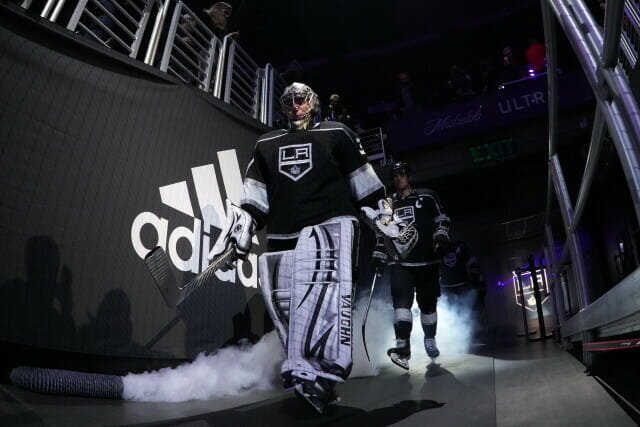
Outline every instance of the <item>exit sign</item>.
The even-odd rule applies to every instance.
[[[515,154],[515,143],[514,138],[507,138],[470,147],[469,149],[471,154],[473,164],[478,164],[503,158],[508,157]]]

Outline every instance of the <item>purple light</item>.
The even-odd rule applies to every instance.
[[[535,76],[535,73],[533,69],[531,68],[528,69],[529,74],[531,77]]]
[[[496,286],[500,287],[504,287],[505,285],[505,283],[503,281],[499,280],[496,284]]]

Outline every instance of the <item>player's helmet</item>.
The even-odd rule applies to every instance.
[[[400,161],[393,164],[391,168],[391,177],[392,177],[398,174],[403,174],[407,176],[410,176],[410,170],[408,164],[405,162]]]
[[[290,130],[300,130],[309,129],[313,124],[317,116],[320,112],[320,103],[317,95],[308,85],[301,83],[295,82],[286,87],[280,99],[281,105],[289,123]],[[293,104],[300,104],[307,102],[310,108],[302,116],[298,116]]]

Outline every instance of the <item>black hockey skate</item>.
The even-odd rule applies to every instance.
[[[435,338],[425,338],[424,340],[425,348],[427,355],[431,358],[432,362],[435,362],[435,360],[440,354],[438,347],[437,349]]]
[[[409,371],[409,359],[411,358],[411,354],[409,344],[404,346],[399,346],[388,349],[387,353],[393,363],[402,368]]]
[[[314,408],[319,414],[323,414],[326,404],[337,403],[340,399],[335,390],[335,383],[322,377],[317,377],[316,381],[295,378],[294,392]]]

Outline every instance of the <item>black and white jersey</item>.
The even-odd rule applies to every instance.
[[[438,197],[433,191],[426,189],[413,189],[409,195],[405,197],[399,196],[397,193],[393,195],[393,213],[409,225],[414,225],[418,233],[418,241],[407,257],[398,263],[407,266],[413,266],[430,264],[440,262],[433,250],[433,235],[437,227],[443,227],[448,230],[450,222]]]
[[[451,251],[447,252],[443,257],[440,267],[440,287],[456,287],[464,285],[469,282],[469,267],[471,262],[476,263],[475,257],[471,257],[470,255],[468,246],[463,242],[455,242],[451,247]]]
[[[384,186],[369,163],[355,133],[339,122],[322,122],[305,131],[276,130],[263,135],[257,141],[252,158],[248,166],[244,183],[245,197],[242,202],[242,208],[250,212],[260,227],[266,225],[268,239],[286,240],[296,238],[303,227],[320,223],[334,217],[349,215],[358,217],[360,204],[374,206],[376,201],[385,196]]]

